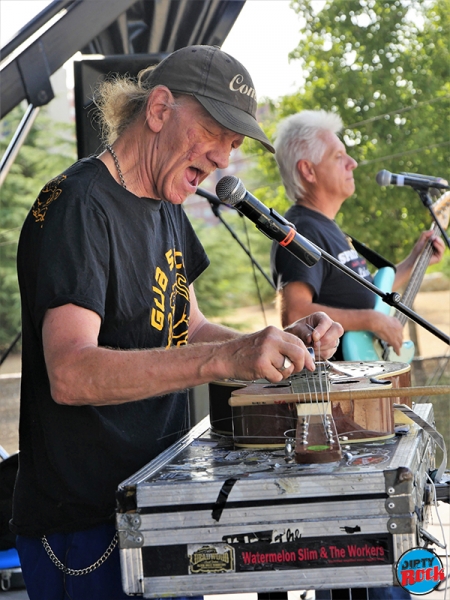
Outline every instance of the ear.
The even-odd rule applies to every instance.
[[[316,177],[313,163],[304,159],[302,159],[297,162],[297,169],[301,177],[307,182],[312,183],[316,181]]]
[[[146,124],[152,131],[156,133],[160,132],[165,122],[168,118],[171,112],[171,106],[174,102],[173,96],[170,90],[164,86],[159,86],[150,93],[147,103],[146,110]]]

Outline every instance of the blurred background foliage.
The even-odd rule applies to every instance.
[[[273,301],[275,293],[270,277],[269,264],[271,241],[257,230],[252,223],[234,212],[225,216],[227,224],[252,256],[254,263],[245,251],[226,228],[218,225],[211,236],[211,227],[199,221],[194,221],[194,226],[211,261],[211,265],[199,278],[195,284],[195,291],[202,310],[207,317],[220,317],[220,321],[226,325],[239,328],[239,324],[230,320],[230,316],[235,309],[244,306],[264,305]]]
[[[16,267],[17,244],[22,224],[43,185],[52,177],[66,168],[76,159],[75,128],[64,123],[56,123],[48,118],[41,110],[0,189],[0,351],[5,351],[21,331],[20,304]],[[23,106],[18,106],[3,119],[1,124],[0,151],[3,155],[24,113]]]
[[[395,262],[405,257],[422,230],[431,226],[431,216],[416,192],[409,188],[379,187],[375,181],[376,172],[384,168],[394,173],[413,172],[448,178],[450,137],[450,0],[396,0],[392,1],[358,0],[328,0],[317,13],[316,3],[305,0],[293,0],[292,7],[305,23],[298,46],[290,53],[290,59],[298,61],[305,74],[305,83],[297,93],[272,102],[265,114],[264,127],[273,139],[276,135],[276,127],[281,118],[306,109],[323,109],[339,113],[345,125],[343,138],[349,153],[360,163],[355,172],[356,192],[343,206],[336,220],[345,231]],[[251,179],[256,183],[253,193],[265,203],[283,213],[289,206],[273,157],[260,150],[253,141],[246,146],[248,152],[257,156]],[[444,269],[449,273],[449,261],[447,253]]]
[[[421,231],[430,227],[432,220],[429,210],[415,191],[407,187],[381,187],[374,181],[378,171],[386,169],[394,173],[409,172],[449,178],[450,116],[450,0],[385,0],[328,0],[317,13],[317,3],[306,0],[293,0],[291,6],[304,26],[299,33],[299,45],[290,53],[290,60],[297,61],[305,76],[304,85],[294,94],[267,101],[260,107],[260,117],[269,138],[274,139],[278,122],[287,116],[305,109],[323,109],[339,113],[345,125],[342,137],[348,149],[359,165],[355,172],[356,192],[343,206],[335,221],[346,231],[396,264],[408,254]],[[274,157],[257,142],[246,138],[243,148],[248,164],[237,173],[249,191],[265,204],[283,214],[289,206]],[[199,301],[202,308],[208,306],[208,295],[215,289],[223,289],[224,280],[216,276],[225,267],[226,249],[234,242],[217,237],[216,231],[208,251],[214,267],[205,273],[199,287]],[[242,281],[239,306],[250,304],[256,299],[253,291],[249,289],[251,266],[247,260],[247,285],[241,268],[223,298],[222,309],[226,309],[225,295],[234,295]],[[428,272],[441,272],[450,278],[450,254],[447,250],[443,262],[430,268]],[[249,223],[250,229],[262,238],[263,248],[270,248],[270,243]],[[264,286],[264,300],[273,299],[273,289]],[[261,264],[268,267],[268,257],[260,256]],[[208,278],[216,279],[215,285],[208,286]],[[233,252],[234,261],[238,253],[236,248]]]

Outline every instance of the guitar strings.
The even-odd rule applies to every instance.
[[[325,363],[319,360],[315,362],[316,368],[315,373],[311,374],[305,373],[305,379],[309,395],[310,413],[307,417],[303,419],[304,424],[310,423],[313,403],[315,401],[316,414],[320,417],[325,436],[328,441],[332,443],[332,434],[329,425],[330,398],[329,392],[328,377],[325,366]],[[320,339],[317,343],[318,356],[320,357],[321,351]],[[308,324],[305,325],[313,332],[314,328]],[[298,406],[301,406],[299,394],[296,395],[299,402]]]
[[[433,253],[433,247],[432,242],[429,241],[416,261],[410,281],[402,296],[402,303],[408,306],[412,303],[412,301],[416,296],[422,283],[423,277],[430,260]],[[404,327],[407,321],[407,316],[397,309],[394,315],[401,323]],[[437,227],[432,225],[431,229],[436,231]]]

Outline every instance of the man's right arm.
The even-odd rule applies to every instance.
[[[275,383],[281,381],[288,372],[299,371],[306,365],[310,370],[314,370],[314,363],[298,333],[301,329],[301,325],[288,331],[281,331],[272,325],[252,334],[235,334],[216,325],[209,326],[207,321],[193,333],[193,342],[179,347],[125,350],[99,346],[98,342],[101,320],[97,313],[73,304],[68,304],[47,310],[43,321],[42,334],[44,355],[53,399],[59,404],[79,406],[84,405],[115,405],[166,394],[225,378],[249,380],[264,378]],[[317,327],[316,334],[323,336],[328,358],[332,355],[338,339],[342,334],[342,327],[324,315],[311,316]],[[291,360],[292,365],[289,370],[282,374],[280,368],[286,356]],[[195,319],[199,325],[204,321],[199,314]]]
[[[398,354],[401,348],[403,339],[403,329],[399,320],[394,317],[387,316],[377,311],[369,309],[345,309],[332,307],[313,302],[313,291],[310,285],[303,282],[297,281],[285,285],[280,292],[282,326],[286,327],[291,323],[314,312],[321,311],[326,313],[331,319],[340,323],[346,331],[370,331],[393,347]]]

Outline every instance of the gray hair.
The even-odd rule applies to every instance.
[[[336,134],[342,130],[343,126],[342,120],[338,114],[321,110],[306,110],[290,116],[279,123],[274,144],[275,150],[275,156],[287,195],[293,202],[302,197],[305,192],[297,167],[298,161],[304,159],[316,164],[321,161],[326,148],[326,143],[322,134],[326,131]]]

